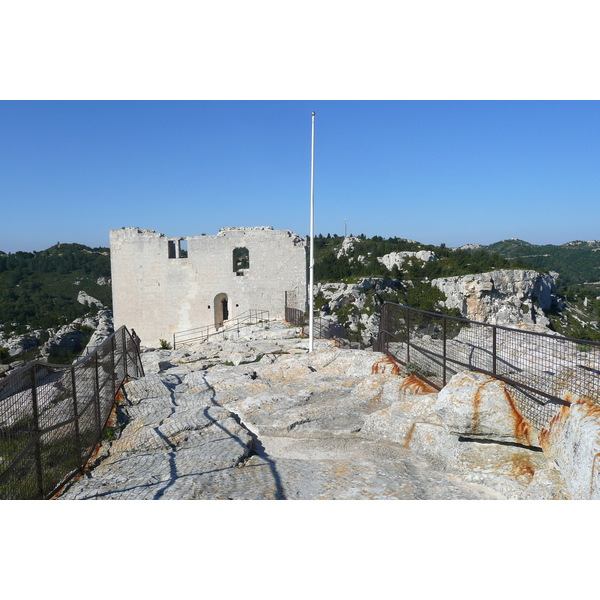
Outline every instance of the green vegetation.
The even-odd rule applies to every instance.
[[[159,342],[160,346],[158,347],[161,349],[168,349],[168,350],[172,349],[172,347],[170,343],[163,339],[160,339]]]
[[[110,286],[97,285],[96,280],[100,277],[110,278],[110,261],[108,248],[91,248],[78,244],[58,244],[42,252],[19,252],[0,255],[0,321],[3,325],[4,335],[16,334],[21,335],[27,332],[25,325],[29,325],[34,329],[43,329],[54,328],[71,322],[77,318],[96,313],[98,309],[80,304],[77,300],[79,290],[84,289],[87,293],[101,301],[106,307],[111,308],[112,302]]]
[[[554,245],[533,245],[520,240],[512,239],[498,242],[485,247],[483,251],[498,254],[523,261],[530,268],[535,268],[544,272],[555,271],[561,275],[559,281],[565,289],[573,285],[581,285],[587,282],[596,282],[600,280],[600,243],[589,245],[585,242],[575,242],[558,246]]]
[[[497,253],[493,253],[483,250],[472,251],[468,250],[450,250],[443,244],[439,246],[427,245],[395,237],[386,239],[376,236],[369,239],[361,234],[359,243],[355,244],[354,250],[347,256],[336,257],[343,241],[341,237],[319,234],[315,239],[315,280],[319,282],[334,282],[352,278],[377,277],[414,280],[430,279],[486,272],[496,269],[529,269],[533,267],[519,259],[510,260]],[[391,252],[414,251],[426,250],[435,253],[439,260],[427,262],[409,259],[403,263],[401,270],[395,267],[391,272],[376,259]]]

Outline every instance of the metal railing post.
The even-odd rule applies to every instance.
[[[410,363],[410,312],[408,308],[406,310],[406,315],[407,343],[407,363]]]
[[[494,325],[492,328],[493,334],[493,339],[492,360],[492,372],[494,376],[497,374],[497,329]]]
[[[96,402],[96,411],[98,426],[99,435],[103,434],[102,433],[101,413],[100,402],[100,388],[99,384],[98,361],[98,354],[96,351],[95,355],[94,366],[95,373],[94,382]]]
[[[34,365],[31,369],[31,392],[34,426],[34,434],[37,438],[35,444],[35,457],[37,478],[38,490],[40,498],[44,498],[43,477],[41,455],[41,446],[39,420],[39,416],[36,377],[37,365]]]
[[[123,353],[124,371],[124,380],[128,378],[127,352],[126,337],[125,327],[123,327],[122,330],[122,349]]]
[[[77,462],[80,471],[83,471],[84,466],[82,458],[81,444],[79,424],[79,417],[77,400],[75,369],[72,365],[70,369],[71,373],[71,378],[73,398],[74,423],[75,431],[75,442],[77,454]]]
[[[111,374],[112,382],[113,398],[116,398],[116,394],[117,390],[115,384],[116,375],[115,358],[115,342],[114,335],[111,339]]]
[[[442,379],[444,387],[446,384],[446,376],[447,354],[447,320],[445,315],[443,318],[443,377]]]

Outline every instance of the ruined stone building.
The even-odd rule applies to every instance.
[[[158,346],[160,338],[172,342],[173,333],[209,325],[219,327],[252,309],[269,311],[271,319],[285,317],[285,292],[294,290],[297,304],[305,305],[307,292],[306,240],[291,231],[275,230],[271,227],[222,228],[217,235],[170,238],[154,231],[135,228],[111,229],[110,240],[113,304],[115,329],[123,325],[135,329],[143,345]]]

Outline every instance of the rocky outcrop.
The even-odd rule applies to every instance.
[[[340,259],[339,258],[343,256],[348,256],[354,251],[355,245],[360,243],[361,239],[351,236],[348,237],[344,237],[342,244],[340,248],[336,254],[336,258]]]
[[[373,278],[366,278],[356,283],[322,283],[316,285],[314,291],[321,318],[333,326],[340,325],[340,314],[344,314],[342,319],[349,331],[356,333],[360,331],[363,343],[370,343],[371,338],[377,335],[380,321],[379,308],[382,302],[376,297],[380,294],[391,294],[396,288],[398,283],[395,279]]]
[[[412,258],[425,262],[427,262],[439,259],[433,252],[424,250],[422,251],[413,252],[411,251],[393,252],[377,258],[378,261],[384,265],[390,272],[394,266],[400,268],[405,261]]]
[[[539,447],[538,434],[528,421],[523,417],[509,388],[505,383],[478,372],[465,372],[456,374],[439,393],[435,406],[436,413],[451,434],[472,439],[476,439],[515,443],[527,446]]]
[[[585,398],[572,398],[573,402],[569,407],[565,406],[554,417],[547,428],[542,429],[540,437],[540,443],[545,453],[555,461],[565,480],[567,488],[573,499],[600,499],[600,407]]]
[[[91,352],[96,347],[102,344],[114,331],[113,313],[108,310],[101,310],[95,316],[82,319],[77,319],[75,323],[80,322],[81,325],[93,329],[94,331],[83,353]]]
[[[95,306],[99,308],[104,308],[102,302],[95,298],[87,294],[85,291],[81,290],[78,294],[77,301],[81,304],[92,306]]]
[[[17,358],[21,355],[37,348],[37,354],[28,360],[41,359],[51,361],[50,356],[58,354],[62,350],[73,352],[80,352],[84,341],[90,330],[94,330],[82,354],[92,350],[110,336],[114,329],[112,312],[107,310],[100,310],[96,315],[83,318],[75,319],[72,323],[56,328],[31,331],[23,335],[5,337],[0,331],[0,346],[7,349],[11,357]],[[8,374],[10,370],[23,365],[23,361],[13,361],[8,368],[2,368],[2,374]]]
[[[4,336],[0,331],[0,347],[6,348],[10,356],[16,357],[38,346],[41,338],[44,332],[41,330],[37,331],[31,331],[28,333],[21,335],[10,335]]]
[[[432,280],[431,284],[441,290],[446,296],[445,307],[449,309],[458,308],[463,316],[472,320],[489,323],[507,325],[525,323],[530,323],[545,326],[550,324],[543,310],[549,310],[555,302],[556,284],[554,276],[529,270],[498,270],[493,272]]]

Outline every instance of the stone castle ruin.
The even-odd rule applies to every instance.
[[[285,313],[285,293],[295,291],[297,302],[305,306],[307,294],[307,248],[305,240],[291,231],[275,230],[271,227],[229,227],[220,229],[217,235],[170,238],[154,231],[135,228],[111,229],[110,236],[113,306],[115,329],[123,325],[135,329],[144,345],[158,346],[161,339],[172,340],[173,333],[205,326],[219,327],[251,310],[267,310],[271,319],[283,318]]]

